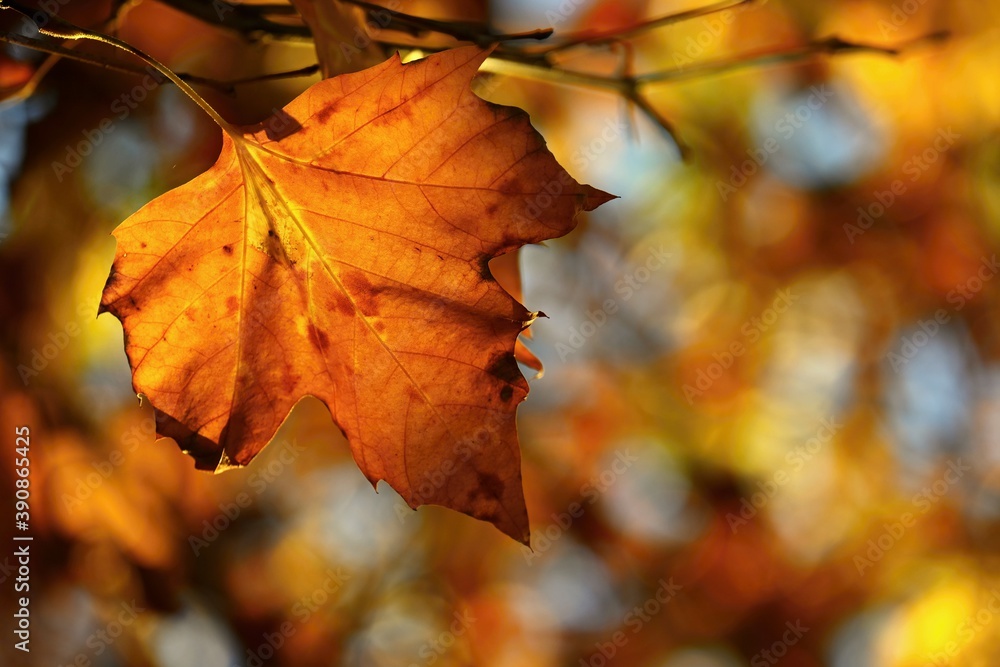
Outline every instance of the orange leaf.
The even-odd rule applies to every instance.
[[[524,245],[567,234],[579,209],[594,209],[612,196],[574,181],[556,162],[522,110],[489,104],[472,94],[469,83],[489,52],[467,46],[402,66],[398,55],[373,68],[316,83],[284,109],[285,118],[225,136],[220,158],[206,173],[149,203],[114,230],[119,248],[100,306],[122,320],[135,389],[158,411],[158,435],[174,438],[201,468],[220,470],[248,464],[273,436],[298,399],[311,395],[324,402],[350,443],[355,460],[372,484],[383,478],[413,507],[432,502],[490,522],[515,539],[527,542],[529,533],[521,483],[515,411],[529,390],[513,355],[516,338],[534,316],[496,284],[487,266],[490,259]]]

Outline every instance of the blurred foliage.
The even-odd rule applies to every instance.
[[[385,485],[372,492],[322,406],[306,400],[252,467],[215,476],[199,473],[171,441],[153,442],[152,411],[135,403],[117,320],[94,316],[114,250],[110,230],[144,202],[198,174],[215,160],[220,139],[210,120],[169,85],[140,92],[140,78],[67,61],[58,64],[30,99],[0,106],[0,279],[0,434],[12,444],[15,425],[32,426],[33,653],[16,655],[5,633],[0,663],[21,665],[637,665],[643,667],[994,665],[1000,653],[1000,418],[1000,283],[995,256],[1000,239],[1000,1],[772,0],[644,34],[633,42],[632,67],[651,72],[831,36],[891,45],[947,28],[951,39],[893,56],[858,54],[757,67],[656,86],[651,99],[693,148],[687,164],[661,129],[610,93],[534,81],[483,77],[490,100],[523,107],[575,178],[621,195],[564,239],[522,252],[525,304],[548,314],[533,327],[532,349],[547,365],[518,414],[534,549],[528,552],[486,524],[430,506],[413,512]],[[316,59],[309,42],[245,39],[148,0],[128,7],[117,34],[178,70],[228,81],[308,65]],[[398,9],[426,16],[494,21],[500,28],[608,29],[695,5],[668,1],[403,2]],[[205,92],[221,114],[239,123],[258,122],[316,79],[298,78],[241,85],[234,94]],[[0,90],[13,90],[42,62],[37,54],[9,47],[0,57]],[[111,13],[108,2],[59,2],[60,16],[80,25],[99,26]],[[594,48],[565,54],[581,68],[615,71],[623,52]],[[0,553],[3,617],[14,608],[10,549]],[[14,491],[13,454],[0,458],[7,507]],[[2,15],[3,31],[16,31],[20,19]]]

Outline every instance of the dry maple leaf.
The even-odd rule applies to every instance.
[[[487,103],[473,94],[469,84],[489,52],[467,46],[403,65],[397,56],[371,69],[318,82],[284,108],[285,135],[262,125],[225,135],[218,162],[202,175],[152,201],[116,228],[117,253],[100,307],[121,319],[135,390],[156,409],[159,436],[174,438],[201,468],[220,470],[249,463],[274,435],[297,401],[311,395],[324,402],[349,441],[356,462],[373,485],[383,478],[413,507],[428,503],[444,505],[488,522],[525,544],[530,536],[521,483],[515,410],[529,390],[513,356],[516,339],[534,317],[493,280],[488,260],[526,244],[560,236],[573,229],[575,213],[604,203],[612,196],[574,181],[556,162],[522,110]]]

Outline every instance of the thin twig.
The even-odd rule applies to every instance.
[[[630,39],[644,32],[694,19],[700,17],[723,11],[754,2],[756,0],[723,0],[714,4],[703,7],[657,17],[620,30],[601,32],[588,31],[564,36],[559,43],[540,50],[539,52],[550,54],[580,46],[606,44]]]
[[[543,29],[511,34],[495,34],[488,24],[480,22],[454,21],[432,19],[413,15],[394,10],[363,0],[342,0],[345,2],[365,9],[369,19],[381,24],[383,20],[388,19],[384,29],[400,31],[416,36],[426,32],[434,32],[451,36],[457,39],[483,45],[498,42],[528,40],[544,40],[553,34],[553,29]]]
[[[44,26],[38,25],[39,34],[63,40],[85,41],[93,41],[111,46],[142,60],[175,84],[179,89],[202,109],[222,130],[235,139],[239,137],[236,129],[230,124],[187,83],[181,79],[169,68],[147,53],[117,38],[81,28],[54,15],[49,15],[49,20]],[[12,10],[26,17],[31,17],[32,9],[12,0],[0,0],[0,10]]]
[[[111,61],[96,55],[76,51],[68,47],[10,34],[0,33],[0,42],[12,44],[73,60],[114,72],[140,76],[149,74],[149,69],[138,66]],[[309,76],[316,73],[320,68],[316,63],[299,69],[231,80],[218,80],[178,71],[177,76],[190,84],[204,86],[228,94],[234,93],[236,86],[271,80]]]
[[[215,25],[241,33],[250,38],[260,35],[267,35],[280,38],[310,38],[311,33],[308,27],[304,25],[270,21],[267,16],[295,14],[278,5],[255,5],[251,3],[237,2],[233,3],[220,0],[159,0],[163,3],[211,25]]]
[[[703,63],[684,68],[642,74],[635,79],[641,85],[671,82],[689,78],[726,73],[742,69],[780,63],[785,64],[808,59],[818,55],[831,55],[851,53],[871,53],[892,56],[897,56],[907,49],[922,43],[942,41],[948,37],[948,32],[936,32],[896,46],[884,46],[847,41],[836,36],[810,42],[804,45],[787,49],[775,49],[745,54],[736,57]]]
[[[445,21],[414,16],[379,6],[365,0],[343,0],[367,10],[368,17],[389,30],[417,36],[432,31],[483,46],[500,42],[484,65],[484,71],[566,85],[602,88],[619,94],[669,133],[684,156],[688,151],[669,121],[658,112],[644,95],[644,87],[696,77],[715,75],[768,64],[797,62],[817,56],[864,52],[895,56],[915,44],[944,39],[947,33],[937,33],[896,46],[884,46],[853,42],[834,37],[813,41],[797,47],[766,50],[680,68],[633,75],[630,66],[614,77],[569,69],[553,64],[549,58],[554,53],[579,46],[628,45],[628,39],[646,31],[747,4],[754,0],[723,0],[704,7],[659,17],[619,31],[571,35],[558,44],[540,49],[508,43],[512,41],[546,38],[552,31],[536,31],[511,35],[495,35],[485,23]],[[238,5],[217,1],[210,6],[191,0],[160,0],[169,5],[215,24],[237,30],[244,29],[280,36],[309,36],[309,26],[291,26],[267,21],[266,14],[289,14],[277,5]],[[107,62],[90,55],[82,55],[60,46],[52,46],[10,35],[0,35],[0,40],[18,44],[114,70],[137,74],[147,73],[145,69]],[[226,82],[221,82],[187,74],[179,75],[183,80],[229,92],[238,84],[312,74],[319,66],[313,65],[303,69]],[[449,48],[397,43],[375,38],[384,47],[435,52]],[[223,19],[231,10],[237,20]],[[11,4],[0,0],[0,7]],[[277,32],[270,28],[281,25]]]
[[[646,114],[649,118],[663,129],[670,137],[674,142],[679,152],[681,158],[686,161],[690,157],[691,153],[690,148],[685,141],[681,139],[679,134],[674,127],[671,121],[661,114],[655,108],[637,88],[632,88],[624,94],[625,98]]]

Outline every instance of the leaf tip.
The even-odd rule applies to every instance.
[[[221,453],[220,458],[214,470],[214,474],[220,474],[232,470],[244,467],[229,456],[227,452],[223,449]]]
[[[584,196],[585,200],[584,206],[584,210],[591,211],[606,203],[620,198],[620,196],[606,192],[586,184],[584,187],[585,192]]]

